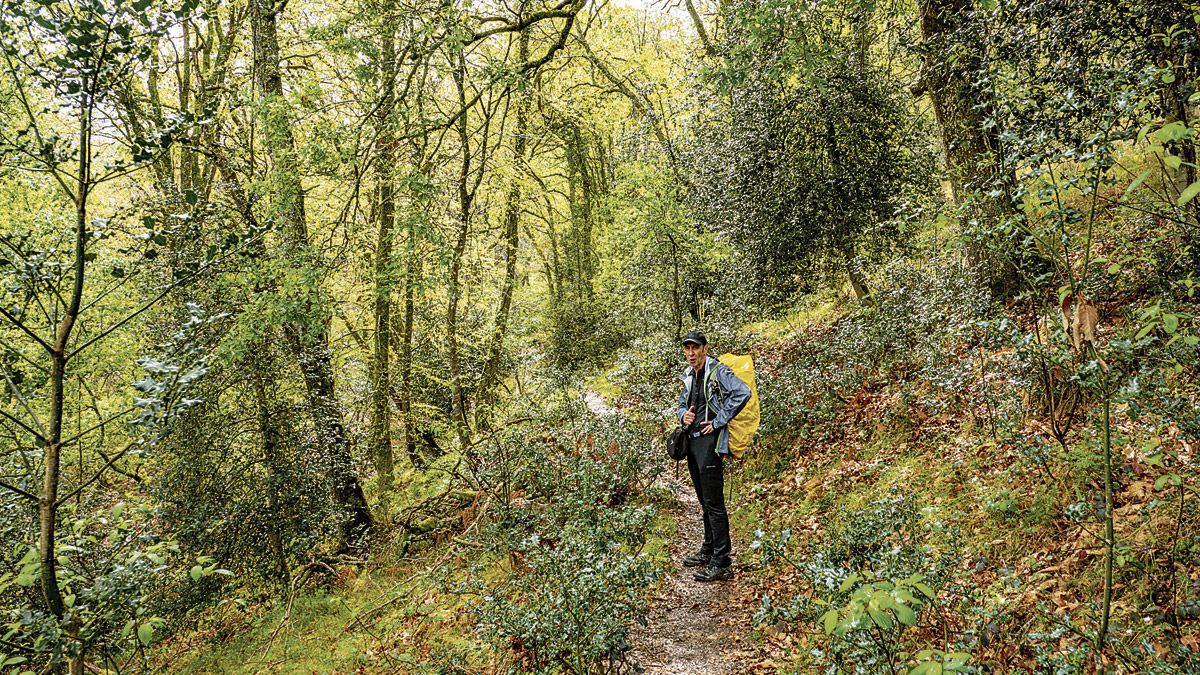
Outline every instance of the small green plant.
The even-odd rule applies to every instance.
[[[764,564],[786,563],[798,571],[808,589],[781,603],[765,595],[753,621],[762,626],[779,620],[807,622],[821,627],[830,640],[823,648],[812,652],[815,659],[825,665],[825,672],[902,672],[915,663],[907,633],[936,602],[937,587],[945,583],[956,558],[955,531],[936,522],[923,522],[915,497],[900,493],[852,509],[843,507],[825,525],[827,535],[801,555],[795,553],[790,529],[771,536],[761,531],[750,547],[760,553]],[[930,541],[952,542],[946,549],[933,549]]]
[[[925,603],[919,596],[932,600],[937,596],[918,573],[906,579],[872,581],[870,572],[853,574],[842,583],[839,592],[844,593],[854,589],[847,602],[839,607],[833,607],[823,614],[820,620],[827,635],[844,636],[851,631],[872,628],[882,631],[890,631],[899,626],[915,626],[917,621],[917,613]],[[826,603],[822,600],[817,600],[821,605]]]
[[[940,675],[944,673],[953,673],[964,672],[971,655],[964,652],[947,652],[936,649],[924,649],[917,653],[915,658],[918,663],[909,671],[908,675]]]

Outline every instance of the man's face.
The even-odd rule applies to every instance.
[[[690,342],[684,344],[684,351],[687,362],[694,370],[699,369],[704,363],[707,356],[708,349],[707,345],[700,345]]]

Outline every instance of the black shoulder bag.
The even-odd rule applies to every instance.
[[[686,429],[681,425],[673,430],[667,441],[667,452],[670,458],[676,461],[682,460],[686,458],[688,449],[688,435]]]

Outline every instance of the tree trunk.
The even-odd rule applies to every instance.
[[[918,9],[925,51],[918,91],[929,93],[940,132],[954,201],[961,204],[969,199],[972,206],[967,219],[977,219],[988,230],[1017,213],[1010,199],[1011,176],[1003,166],[1001,144],[995,131],[985,130],[983,110],[991,109],[989,97],[971,85],[983,68],[974,46],[961,51],[962,57],[950,58],[955,46],[962,38],[961,32],[968,24],[973,0],[922,0]],[[1012,240],[1001,235],[976,235],[968,248],[968,257],[998,298],[1015,292],[1018,279]]]
[[[43,444],[45,465],[42,485],[38,499],[39,533],[38,547],[41,589],[48,610],[60,619],[64,616],[65,606],[57,580],[57,558],[55,550],[62,436],[65,408],[65,386],[69,342],[82,307],[86,266],[87,229],[89,225],[88,202],[91,184],[90,167],[91,114],[92,104],[87,76],[81,78],[82,105],[80,111],[78,161],[75,190],[75,227],[72,286],[68,295],[49,350],[52,363],[50,375],[50,414]]]
[[[499,368],[516,281],[520,218],[523,196],[520,182],[526,160],[527,138],[527,120],[532,96],[529,82],[522,80],[516,94],[515,134],[513,150],[515,174],[506,194],[503,222],[506,259],[505,272],[499,305],[477,398],[488,400],[499,380]],[[519,32],[517,62],[523,64],[529,61],[529,32],[527,27]]]
[[[383,86],[380,103],[377,163],[379,201],[377,210],[379,219],[375,255],[375,282],[374,305],[375,324],[374,341],[370,367],[371,407],[370,450],[375,463],[379,504],[386,511],[389,494],[393,486],[394,462],[392,449],[389,364],[390,356],[390,326],[392,275],[391,269],[395,203],[394,174],[395,154],[394,122],[396,63],[396,32],[394,23],[388,22],[383,34]]]
[[[416,238],[417,234],[414,219],[410,216],[408,220],[406,251],[406,264],[401,355],[402,381],[401,399],[404,424],[406,454],[413,466],[423,468],[423,459],[417,452],[417,439],[420,435],[416,427],[417,422],[413,407],[413,332],[415,320],[415,289],[418,282],[421,268]]]
[[[870,292],[870,288],[866,277],[854,256],[847,252],[844,256],[846,264],[849,279],[856,298],[860,303],[869,304],[873,303]]]
[[[468,188],[471,174],[471,151],[465,87],[466,71],[464,57],[460,50],[454,73],[459,102],[464,111],[458,120],[457,129],[461,147],[461,160],[458,185],[459,207],[459,226],[450,261],[448,289],[447,324],[448,361],[451,389],[450,415],[452,427],[456,429],[461,448],[467,448],[469,433],[464,404],[457,330],[461,267],[469,235],[471,212],[474,192]]]
[[[283,500],[283,481],[288,480],[281,454],[279,430],[275,422],[274,397],[268,390],[270,383],[276,381],[270,363],[270,344],[259,346],[257,357],[251,362],[255,400],[258,409],[259,423],[264,463],[267,470],[267,507],[270,521],[267,536],[269,546],[276,559],[278,580],[282,589],[287,590],[290,584],[290,574],[283,542],[286,528],[279,513]]]
[[[334,498],[345,511],[341,518],[340,533],[343,548],[356,549],[372,521],[352,460],[348,440],[336,401],[326,322],[326,304],[315,275],[316,255],[309,244],[304,208],[304,199],[288,104],[284,96],[280,67],[280,53],[276,30],[277,11],[272,0],[253,0],[254,77],[260,93],[259,108],[261,135],[273,166],[271,184],[274,188],[273,219],[279,223],[282,241],[279,252],[287,262],[311,280],[304,288],[284,288],[288,294],[301,294],[295,316],[284,327],[288,342],[305,381],[307,399],[330,475]]]
[[[597,192],[596,179],[589,161],[590,155],[587,140],[577,124],[568,120],[564,135],[568,174],[571,227],[567,237],[567,252],[574,295],[573,301],[580,303],[592,303],[594,293],[592,284],[595,273],[595,265],[592,241],[594,226],[594,214],[593,201]]]

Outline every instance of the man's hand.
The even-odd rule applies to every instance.
[[[690,427],[694,421],[696,416],[695,414],[694,407],[689,407],[688,411],[683,415],[683,427]]]
[[[709,434],[713,433],[714,429],[713,422],[708,420],[701,428],[702,433]]]

